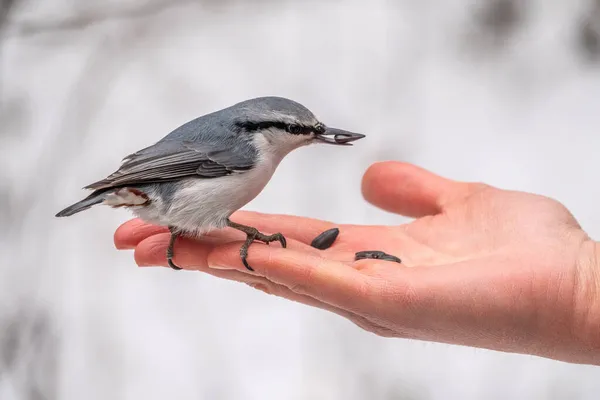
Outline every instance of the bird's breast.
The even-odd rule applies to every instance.
[[[231,214],[244,206],[256,197],[264,188],[271,178],[278,164],[268,161],[259,163],[248,171],[233,173],[227,176],[212,179],[196,178],[186,178],[179,183],[178,188],[168,203],[164,205],[164,211],[163,215],[165,224],[175,226],[185,231],[201,234],[213,229],[226,227],[226,220]]]
[[[231,202],[232,212],[242,207],[258,196],[271,179],[277,166],[269,161],[258,163],[250,170],[239,173],[234,173],[225,178],[218,184],[222,185],[223,193],[227,192],[230,195],[224,197],[224,202]]]

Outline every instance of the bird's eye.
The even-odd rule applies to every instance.
[[[303,131],[302,127],[297,125],[290,125],[288,128],[288,132],[292,134],[301,134]]]

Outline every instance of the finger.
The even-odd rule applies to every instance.
[[[270,281],[287,287],[294,292],[302,295],[306,295],[339,308],[359,313],[364,311],[370,300],[369,289],[369,278],[346,263],[325,259],[317,255],[295,250],[253,245],[250,250],[247,262],[254,268],[254,274],[264,277]],[[239,258],[239,248],[231,244],[215,247],[208,257],[208,264],[210,268],[219,269],[236,269],[240,271],[245,270]]]
[[[213,276],[220,278],[244,283],[259,291],[312,307],[318,308],[333,313],[349,320],[365,330],[373,332],[385,332],[384,328],[372,322],[366,318],[323,302],[309,296],[299,294],[282,285],[274,283],[262,277],[251,275],[234,270],[209,270],[205,272]]]
[[[355,322],[364,320],[363,318],[355,315],[350,312],[328,304],[306,295],[299,294],[282,285],[270,281],[263,277],[236,270],[225,270],[208,268],[206,260],[207,252],[211,250],[210,244],[200,243],[184,239],[175,253],[174,262],[181,267],[193,268],[219,278],[245,283],[254,288],[263,292],[303,304],[329,311]],[[136,262],[141,266],[156,265],[166,266],[166,249],[170,235],[159,234],[144,240],[137,246],[135,253]],[[368,329],[368,324],[363,325],[359,324],[363,329]]]
[[[273,295],[302,304],[321,309],[333,313],[349,320],[361,328],[367,331],[376,333],[382,336],[391,337],[395,336],[393,331],[377,324],[364,317],[328,304],[320,301],[309,296],[297,294],[286,287],[282,285],[275,284],[263,278],[253,277],[258,281],[246,283],[250,286],[265,293]]]
[[[197,269],[207,266],[207,257],[214,244],[208,243],[204,243],[186,238],[181,237],[176,240],[174,248],[174,253],[173,262],[180,267],[184,269]],[[168,247],[171,234],[158,234],[142,240],[135,248],[134,254],[134,258],[138,266],[167,266],[166,252]]]
[[[364,329],[371,331],[383,331],[384,329],[349,310],[343,309],[319,300],[313,297],[296,292],[302,290],[301,286],[296,286],[295,291],[284,285],[273,282],[263,277],[236,270],[227,270],[208,268],[207,257],[213,249],[214,243],[203,243],[183,238],[175,254],[174,261],[181,268],[199,270],[216,277],[245,283],[258,290],[290,300],[331,312],[348,319]],[[161,265],[166,266],[166,248],[171,234],[159,234],[143,240],[136,248],[135,255],[136,262],[141,266],[154,265]],[[355,308],[351,306],[345,301],[347,308]]]
[[[211,245],[187,239],[183,239],[179,244],[173,261],[179,266],[185,269],[199,270],[220,278],[246,283],[261,291],[311,306],[330,311],[347,318],[351,317],[350,313],[305,295],[299,294],[282,285],[270,281],[263,277],[236,270],[225,270],[209,268],[206,261],[208,253],[212,250]],[[166,257],[166,250],[170,235],[166,234],[158,234],[142,241],[136,248],[135,259],[139,266],[167,266]],[[239,258],[239,249],[237,253]]]
[[[229,243],[237,251],[233,252],[237,255],[238,262],[241,262],[239,251],[242,245],[243,241],[239,241],[239,236],[237,231],[234,230],[218,231],[214,236],[203,236],[199,238],[194,238],[178,237],[175,243],[173,253],[173,262],[183,269],[196,270],[207,268],[207,254],[216,247]],[[167,266],[166,252],[170,241],[171,233],[160,233],[144,239],[135,247],[134,258],[136,262],[139,266]],[[319,251],[297,241],[290,240],[288,243],[288,249],[293,249],[309,254]],[[252,244],[252,248],[262,246],[269,247],[261,243],[256,242]]]
[[[279,232],[289,239],[293,239],[308,244],[317,236],[324,231],[336,226],[331,222],[301,217],[293,216],[271,214],[267,214],[245,211],[238,211],[231,218],[236,222],[245,225],[253,227],[264,233],[274,233]],[[114,235],[114,242],[117,249],[132,249],[145,239],[156,234],[161,233],[169,232],[168,228],[154,225],[146,223],[141,220],[136,218],[126,222],[117,229]],[[243,240],[243,233],[238,232],[238,240]],[[206,236],[214,236],[217,231],[208,232]]]
[[[410,217],[421,217],[440,213],[444,205],[450,198],[454,198],[464,192],[468,184],[447,179],[411,164],[399,162],[382,162],[374,164],[365,172],[362,182],[362,192],[366,200],[382,209]]]
[[[209,268],[206,272],[211,275],[220,278],[248,284],[250,286],[267,294],[273,295],[304,304],[340,314],[348,315],[348,312],[344,311],[306,295],[301,295],[292,291],[288,288],[282,285],[270,281],[263,277],[249,274],[235,270],[218,270]]]
[[[114,235],[115,246],[120,250],[127,249],[133,249],[142,241],[152,236],[162,233],[169,233],[169,229],[164,226],[158,226],[146,223],[140,219],[136,218],[126,222],[117,229]],[[225,230],[216,230],[205,234],[202,237],[208,240],[209,238],[237,240],[243,240],[245,237],[244,233],[231,229]]]
[[[206,254],[205,250],[202,254],[196,253],[196,258],[190,261],[188,258],[189,252],[181,252],[177,261],[181,264],[190,262],[196,265],[196,269],[219,278],[245,283],[252,287],[265,293],[273,295],[306,305],[334,313],[351,321],[360,327],[366,330],[376,332],[383,332],[385,329],[373,323],[364,317],[334,306],[309,296],[297,293],[283,285],[272,282],[263,277],[249,274],[235,270],[224,270],[208,268],[206,264],[198,260]],[[164,245],[167,239],[166,235],[156,235],[141,242],[136,250],[136,260],[143,266],[147,261],[151,266],[161,262],[165,250]],[[210,249],[207,245],[203,250]],[[183,245],[187,246],[187,240]]]
[[[151,236],[161,233],[169,232],[168,228],[149,224],[137,218],[135,218],[124,223],[116,229],[114,236],[114,243],[116,248],[121,250],[134,248],[143,240]]]
[[[306,244],[310,244],[314,238],[323,232],[334,227],[339,226],[331,222],[309,218],[296,216],[272,214],[268,214],[246,211],[238,211],[232,215],[231,219],[238,223],[254,227],[261,231],[272,233],[280,232],[287,238],[293,239]]]

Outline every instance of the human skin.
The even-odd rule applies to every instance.
[[[201,271],[217,277],[242,282],[268,293],[327,310],[347,318],[362,328],[382,336],[432,341],[540,356],[568,362],[600,365],[600,244],[590,239],[569,211],[559,202],[539,195],[498,189],[485,184],[453,181],[406,163],[385,162],[372,165],[363,176],[362,191],[366,200],[385,210],[414,218],[409,224],[387,226],[339,225],[330,222],[294,216],[236,212],[231,220],[255,227],[264,232],[282,232],[288,239],[288,249],[256,243],[250,247],[248,262],[256,271],[245,270],[238,253],[244,236],[231,228],[213,232],[199,239],[182,238],[176,242],[175,263],[187,270]],[[139,266],[167,266],[165,255],[169,240],[168,228],[149,225],[135,218],[119,227],[115,234],[115,243],[118,249],[135,249],[135,260]],[[326,250],[313,249],[309,244],[320,232],[339,226],[340,234],[333,246]],[[354,253],[362,250],[380,250],[402,258],[402,264],[378,260],[354,261]]]

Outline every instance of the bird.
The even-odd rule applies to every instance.
[[[255,228],[231,221],[230,216],[258,196],[270,180],[283,158],[295,149],[314,143],[323,143],[346,146],[366,135],[325,126],[311,111],[301,104],[283,97],[268,96],[249,99],[199,117],[180,126],[155,143],[125,157],[116,171],[105,178],[83,187],[93,192],[82,200],[57,213],[55,217],[68,217],[97,205],[129,209],[136,217],[150,224],[168,227],[171,235],[166,255],[168,265],[175,270],[182,270],[173,262],[175,241],[179,236],[197,237],[210,231],[230,227],[246,234],[246,239],[240,249],[241,261],[248,270],[254,271],[247,261],[249,246],[256,241],[268,244],[277,240],[284,249],[288,245],[282,233],[264,234]]]

